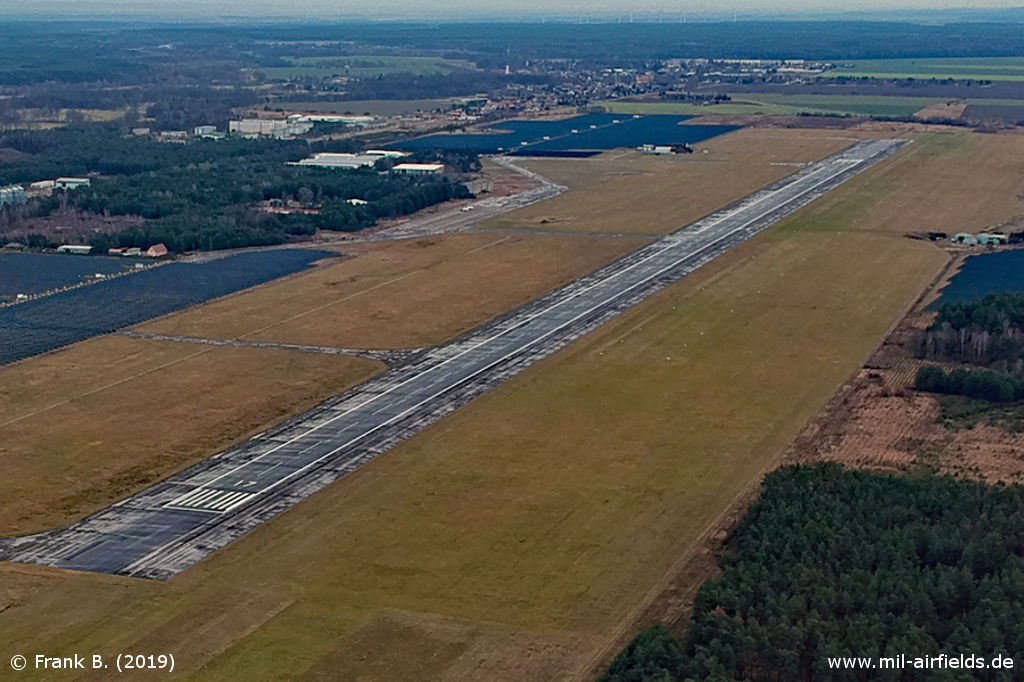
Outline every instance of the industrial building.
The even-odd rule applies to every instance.
[[[307,133],[312,129],[314,124],[308,121],[272,119],[244,119],[229,122],[229,132],[246,137],[253,137],[266,136],[278,138],[291,137]]]
[[[957,233],[948,238],[954,243],[965,245],[983,245],[994,246],[1008,244],[1010,241],[1010,236],[1002,233],[980,233],[976,235],[968,233]],[[942,233],[929,233],[939,235]]]
[[[976,236],[977,245],[999,245],[1006,244],[1010,241],[1008,235],[997,233],[981,233]]]
[[[156,139],[161,142],[166,142],[184,144],[188,142],[189,134],[187,130],[166,130],[156,133]]]
[[[957,233],[950,238],[952,242],[967,245],[977,245],[977,239],[974,235],[967,233]]]
[[[431,174],[442,174],[445,165],[441,164],[413,163],[402,163],[393,167],[392,171],[397,173],[406,174],[424,175]]]
[[[34,182],[29,184],[27,190],[28,197],[42,197],[51,195],[55,187],[55,179]]]
[[[371,116],[335,115],[331,114],[295,114],[283,119],[263,119],[253,118],[234,121],[229,122],[228,132],[248,137],[268,136],[278,138],[292,137],[310,132],[316,123],[328,123],[361,128],[370,126],[376,120]],[[217,130],[199,133],[197,128],[196,136],[207,137],[218,135]],[[205,129],[210,126],[200,126]]]
[[[218,140],[226,138],[226,133],[219,131],[215,125],[201,125],[193,128],[193,136],[204,139],[213,139]]]
[[[380,157],[363,154],[322,152],[296,162],[291,161],[289,165],[308,166],[343,169],[355,169],[363,167],[372,167]]]
[[[288,118],[301,122],[338,124],[353,127],[367,127],[374,122],[375,118],[371,116],[341,115],[330,114],[307,114],[303,115],[296,115]]]
[[[672,146],[664,145],[642,144],[637,150],[644,153],[660,155],[666,154],[672,154]]]
[[[375,149],[371,150],[366,150],[363,154],[385,158],[402,158],[408,156],[410,153],[394,150],[384,150]]]
[[[0,188],[0,206],[7,204],[17,205],[24,204],[27,200],[27,194],[25,189],[19,185],[12,185]]]
[[[89,178],[73,177],[59,177],[54,180],[54,187],[57,189],[64,189],[68,190],[72,189],[76,189],[80,187],[87,187],[91,185],[91,181]]]
[[[371,167],[379,160],[383,158],[400,158],[408,155],[404,152],[389,150],[369,150],[359,154],[349,153],[321,152],[300,161],[290,163],[290,165],[309,166],[343,169],[355,169],[363,167]]]
[[[57,252],[79,255],[87,255],[91,253],[93,247],[86,245],[62,245],[57,248]]]
[[[665,155],[685,153],[691,153],[694,151],[692,146],[687,143],[682,144],[666,145],[643,144],[636,149],[643,153],[659,155]]]

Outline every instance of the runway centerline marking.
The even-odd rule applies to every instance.
[[[492,366],[520,353],[568,325],[619,298],[625,294],[676,267],[684,260],[693,258],[779,208],[776,206],[753,217],[705,245],[610,297],[548,331],[462,379],[438,391],[411,407],[344,443],[284,477],[261,488],[256,494],[267,492],[361,439],[405,416],[425,403],[478,375]],[[470,353],[510,333],[514,328],[505,330],[482,340],[438,364],[375,395],[301,434],[218,476],[202,485],[211,486],[245,468],[366,406],[415,381],[421,380],[424,375],[435,372]],[[604,286],[680,245],[670,238],[653,253],[608,277],[597,281],[561,300],[530,315],[517,327],[525,325],[557,308],[564,306],[597,287]],[[793,202],[866,159],[843,159],[840,169],[789,198],[786,203]],[[736,208],[733,212],[715,220],[714,225],[743,212],[786,189],[782,187],[767,193],[755,201]],[[793,182],[802,182],[830,168],[826,167],[813,172]],[[700,234],[705,228],[678,235]]]
[[[167,579],[394,447],[495,386],[581,338],[620,313],[698,269],[730,249],[783,220],[907,144],[904,140],[863,141],[801,170],[578,279],[561,286],[402,367],[397,368],[333,398],[263,434],[250,439],[63,529],[33,536],[0,539],[0,557],[8,560],[158,579]]]

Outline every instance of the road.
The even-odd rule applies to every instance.
[[[871,139],[825,159],[548,294],[441,347],[427,350],[408,362],[271,430],[209,459],[65,529],[37,535],[0,540],[0,559],[158,579],[167,579],[355,469],[538,360],[553,353],[665,286],[682,278],[739,243],[765,229],[899,149],[905,141]]]
[[[351,237],[340,243],[350,243],[403,239],[473,230],[479,222],[528,205],[552,198],[568,190],[565,186],[553,182],[547,178],[515,164],[511,157],[499,156],[491,159],[496,163],[537,181],[539,186],[511,195],[496,197],[490,197],[454,208],[442,210],[437,213],[418,216],[407,222],[363,235]]]

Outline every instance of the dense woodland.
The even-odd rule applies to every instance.
[[[916,375],[914,388],[933,393],[970,398],[970,411],[978,416],[991,411],[994,418],[1006,414],[1006,409],[994,410],[994,404],[1017,403],[1009,407],[1014,414],[1020,410],[1020,401],[1024,401],[1024,294],[1003,291],[970,301],[942,304],[933,323],[918,339],[918,356],[928,360],[957,363],[961,365],[948,370],[933,364],[922,365]],[[950,403],[942,403],[945,411]]]
[[[25,207],[6,207],[0,211],[0,239],[5,225],[11,227],[16,215],[33,218],[67,205],[95,215],[140,216],[146,221],[113,234],[96,234],[90,242],[100,252],[114,246],[147,246],[161,241],[175,252],[280,243],[295,235],[311,235],[318,229],[352,231],[373,225],[378,219],[403,215],[452,198],[469,196],[464,186],[445,177],[381,174],[386,166],[349,171],[286,165],[322,148],[300,140],[196,140],[184,145],[163,143],[144,137],[124,136],[117,127],[92,125],[45,131],[0,133],[0,150],[7,150],[0,163],[0,184],[35,181],[65,175],[95,174],[90,187],[56,193],[53,197],[35,200]],[[440,159],[461,170],[480,168],[474,155],[447,152]],[[267,203],[319,210],[319,213],[270,213],[258,210]],[[438,157],[426,151],[415,158],[422,161]],[[345,200],[355,198],[369,202],[355,207]]]
[[[123,126],[79,125],[44,131],[13,131],[0,134],[0,185],[29,182],[52,177],[83,175],[92,172],[107,176],[131,175],[171,168],[185,168],[201,164],[257,157],[268,163],[284,162],[297,159],[317,148],[304,141],[252,140],[233,138],[220,141],[198,140],[191,144],[171,144],[159,142],[149,137],[128,135]]]
[[[1024,399],[1024,380],[1011,375],[982,368],[957,367],[949,371],[935,365],[922,365],[916,375],[914,387],[919,390],[943,394],[964,396],[996,403],[1005,403]]]
[[[683,639],[676,639],[659,626],[643,633],[619,656],[603,678],[605,682],[708,680],[1017,680],[1021,671],[946,671],[903,669],[899,671],[830,669],[827,657],[959,654],[1018,656],[1024,649],[1024,487],[993,486],[941,477],[906,478],[847,470],[835,464],[780,469],[766,478],[762,495],[729,542],[729,552],[720,559],[722,577],[703,585]]]
[[[941,306],[935,321],[922,336],[919,343],[919,356],[928,359],[969,363],[1024,376],[1024,294],[1006,292],[987,295],[980,299],[959,303],[948,303]]]

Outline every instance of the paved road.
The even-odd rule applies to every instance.
[[[513,210],[555,197],[569,189],[541,175],[517,165],[510,157],[498,156],[491,159],[496,163],[537,181],[537,186],[512,195],[486,198],[454,208],[445,209],[433,214],[418,215],[410,220],[391,227],[346,239],[341,244],[403,239],[467,231],[475,228],[477,223]]]
[[[570,343],[627,308],[687,274],[896,151],[906,142],[891,140],[866,141],[803,169],[787,178],[546,295],[442,347],[436,348],[278,427],[203,462],[66,529],[40,535],[0,540],[0,558],[76,569],[166,579],[343,476],[531,364]]]

